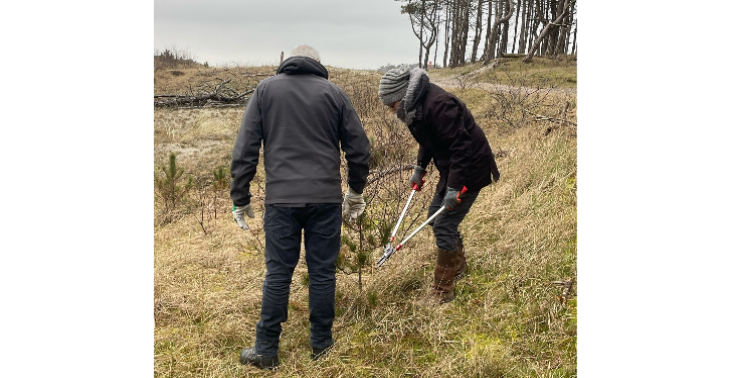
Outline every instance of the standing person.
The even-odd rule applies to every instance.
[[[261,81],[248,102],[232,156],[231,174],[233,178],[230,191],[233,204],[233,218],[243,230],[249,229],[243,216],[254,217],[250,201],[250,182],[255,175],[261,144],[263,140],[266,183],[264,226],[266,237],[266,277],[264,281],[260,320],[257,324],[255,346],[241,351],[240,362],[262,368],[272,368],[278,365],[278,348],[282,322],[286,322],[291,279],[300,255],[301,234],[303,229],[309,281],[310,337],[312,357],[316,359],[332,346],[332,326],[335,314],[335,263],[339,252],[343,205],[345,221],[355,220],[366,209],[362,194],[368,174],[369,142],[358,116],[345,92],[328,80],[328,71],[320,62],[319,53],[310,46],[302,45],[292,50],[291,57],[282,62],[275,76]],[[340,145],[348,163],[348,190],[343,202],[340,171]]]
[[[483,130],[476,124],[472,115],[464,103],[452,94],[432,83],[424,70],[416,68],[411,71],[399,67],[388,71],[380,80],[379,97],[407,127],[419,145],[416,165],[409,186],[415,184],[420,192],[427,165],[433,160],[440,174],[440,178],[428,214],[430,218],[442,205],[448,208],[431,223],[436,240],[437,259],[432,287],[424,302],[435,301],[442,303],[453,300],[455,279],[460,278],[468,272],[462,237],[458,230],[459,225],[469,211],[482,188],[499,179],[500,175],[491,149]],[[464,187],[468,188],[464,195],[459,193]]]

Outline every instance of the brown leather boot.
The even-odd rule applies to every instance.
[[[455,280],[463,279],[468,273],[468,265],[465,256],[464,251],[464,247],[462,239],[461,240],[461,236],[458,241],[458,246],[457,255],[458,259],[457,264]]]
[[[437,264],[434,273],[434,283],[426,300],[429,301],[434,301],[438,303],[445,303],[454,299],[454,279],[458,262],[458,251],[449,251],[439,248],[438,247]]]

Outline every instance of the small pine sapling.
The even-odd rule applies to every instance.
[[[214,180],[214,197],[213,201],[214,213],[214,218],[217,219],[217,196],[219,191],[223,191],[227,189],[229,185],[227,175],[223,167],[219,167],[213,170]]]
[[[155,177],[155,185],[156,193],[163,201],[165,205],[165,211],[174,210],[176,205],[185,194],[188,191],[193,187],[193,178],[189,175],[187,184],[180,184],[179,182],[185,170],[177,167],[176,157],[175,153],[171,153],[169,158],[168,165],[161,167],[162,177]]]

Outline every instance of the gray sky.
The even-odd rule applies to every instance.
[[[375,69],[386,64],[418,63],[418,40],[413,33],[407,16],[400,14],[400,2],[389,0],[213,0],[206,1],[179,0],[154,0],[154,48],[159,50],[173,46],[187,50],[201,63],[206,61],[211,64],[278,65],[281,51],[288,57],[291,49],[300,44],[309,44],[319,51],[323,64],[347,68]]]

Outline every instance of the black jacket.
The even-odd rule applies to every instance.
[[[419,144],[417,164],[425,168],[432,159],[440,174],[440,180],[436,189],[436,193],[443,193],[446,186],[459,190],[464,186],[469,190],[478,190],[492,183],[492,176],[496,182],[500,176],[493,153],[484,132],[476,123],[466,105],[455,96],[434,84],[430,83],[427,76],[424,74],[411,82],[409,90],[409,101],[403,101],[398,111],[401,119],[409,118],[408,128]],[[406,117],[405,113],[410,113],[410,117]]]
[[[348,163],[348,184],[355,191],[362,193],[368,174],[369,142],[358,116],[345,92],[328,80],[328,73],[325,67],[315,60],[305,57],[297,56],[286,59],[279,68],[276,76],[262,80],[248,102],[235,146],[233,150],[231,170],[232,180],[230,193],[234,205],[243,206],[250,202],[250,182],[255,174],[262,140],[264,145],[264,163],[266,175],[266,204],[309,204],[342,202],[342,194],[340,170],[340,145]]]

